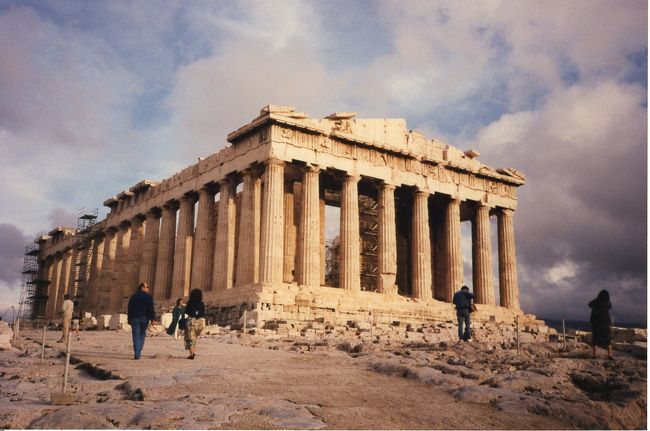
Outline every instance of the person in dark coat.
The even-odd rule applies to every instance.
[[[609,310],[612,308],[608,291],[602,289],[595,300],[590,301],[588,305],[591,309],[591,313],[590,320],[592,328],[592,358],[596,359],[596,347],[606,348],[608,352],[608,359],[613,359],[612,355],[611,338],[611,320]]]
[[[134,352],[134,359],[139,360],[140,358],[142,349],[144,345],[146,333],[149,323],[155,321],[154,303],[153,299],[149,293],[149,287],[147,283],[141,283],[138,288],[137,292],[130,297],[128,305],[128,315],[127,313],[128,322],[132,329],[132,336]]]
[[[168,335],[173,335],[174,339],[178,339],[180,330],[177,326],[179,321],[185,313],[185,309],[182,304],[183,298],[178,298],[175,306],[172,312],[172,320],[169,326],[166,331]]]
[[[467,286],[462,286],[460,291],[459,291],[454,294],[452,302],[456,307],[456,311],[458,322],[458,331],[459,339],[463,341],[467,341],[471,338],[470,327],[470,314],[471,302],[474,297]],[[465,327],[463,332],[463,323]]]
[[[205,306],[202,300],[202,291],[199,289],[193,289],[190,293],[188,302],[185,309],[185,313],[187,314],[187,328],[184,332],[185,348],[189,351],[190,355],[187,357],[191,360],[195,358],[196,342],[204,327]]]

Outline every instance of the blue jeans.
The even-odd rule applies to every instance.
[[[144,345],[146,333],[147,328],[149,323],[148,319],[144,318],[133,318],[131,321],[132,334],[134,353],[134,359],[140,359],[142,349]]]
[[[461,310],[457,310],[458,328],[458,333],[459,339],[466,341],[470,339],[470,311],[467,309],[463,309]],[[465,327],[463,332],[463,323]]]

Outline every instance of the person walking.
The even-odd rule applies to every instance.
[[[472,300],[475,296],[470,292],[468,286],[462,286],[460,291],[456,292],[453,297],[453,303],[456,307],[456,311],[458,323],[458,332],[459,340],[465,341],[469,341],[471,336],[470,329],[470,311]],[[465,326],[463,331],[463,325]]]
[[[71,325],[72,317],[73,317],[74,303],[70,299],[70,294],[64,294],[64,299],[60,313],[62,316],[62,330],[63,330],[61,339],[58,340],[58,342],[62,342],[66,340],[68,336]]]
[[[137,292],[130,297],[128,305],[128,312],[127,316],[129,325],[131,325],[134,354],[134,359],[139,361],[144,344],[147,328],[150,322],[155,322],[154,304],[153,299],[149,293],[149,287],[147,283],[140,283]]]
[[[184,333],[185,347],[190,353],[187,359],[193,360],[196,355],[196,342],[203,329],[203,318],[205,315],[205,306],[202,300],[202,291],[199,289],[193,289],[190,293],[188,301],[185,310],[185,314],[187,314],[187,328]]]
[[[179,338],[180,329],[178,325],[179,320],[184,316],[185,312],[185,308],[182,303],[183,298],[178,298],[175,306],[172,312],[172,320],[169,326],[166,331],[168,335],[173,335],[175,340]]]
[[[607,349],[608,355],[608,359],[613,359],[611,341],[611,319],[609,311],[612,308],[608,290],[601,290],[596,299],[590,301],[588,305],[591,309],[590,321],[592,328],[592,358],[596,359],[596,347]]]

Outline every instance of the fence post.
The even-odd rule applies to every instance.
[[[243,317],[243,331],[244,335],[246,333],[247,323],[247,310],[248,309],[244,308]]]
[[[566,350],[566,336],[565,321],[566,320],[562,319],[562,325],[563,343],[563,350]]]
[[[516,326],[516,344],[517,354],[519,354],[520,348],[519,328],[519,316],[516,316],[515,320]]]
[[[71,334],[69,330],[68,333],[66,343],[66,356],[64,369],[63,386],[62,392],[65,393],[67,389],[68,383],[69,366],[70,356]]]
[[[41,353],[40,362],[42,363],[44,359],[45,350],[45,346],[46,334],[47,326],[45,323],[43,326],[43,333],[42,340]]]

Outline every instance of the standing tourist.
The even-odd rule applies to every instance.
[[[185,309],[182,303],[183,298],[178,298],[175,306],[172,312],[172,320],[169,326],[166,331],[168,335],[173,335],[175,340],[179,338],[180,327],[178,327],[178,323],[185,313]]]
[[[134,353],[134,359],[139,361],[145,340],[146,332],[149,323],[155,321],[154,304],[153,299],[149,293],[149,287],[147,283],[141,283],[138,288],[137,292],[131,296],[128,305],[128,322],[132,329],[132,334]]]
[[[590,320],[592,328],[592,358],[596,359],[596,348],[600,347],[608,350],[608,359],[613,360],[611,342],[611,320],[609,312],[611,306],[609,294],[607,290],[601,290],[596,299],[590,301],[588,305],[591,309],[591,313]]]
[[[456,307],[456,311],[458,322],[458,335],[460,340],[467,341],[471,338],[470,329],[470,311],[472,300],[474,295],[470,292],[468,286],[462,286],[460,291],[456,292],[453,297],[453,303]],[[465,327],[463,332],[463,323]]]
[[[188,359],[195,359],[196,342],[203,329],[203,318],[205,314],[205,306],[202,300],[202,291],[199,289],[193,289],[190,293],[189,299],[184,312],[188,315],[187,324],[187,328],[184,333],[185,345],[186,350],[189,350],[190,356],[189,354]]]
[[[75,331],[77,337],[77,341],[81,340],[80,339],[79,331],[80,329],[80,311],[79,307],[80,305],[79,301],[74,301],[73,303],[74,307],[73,314],[71,329]]]
[[[70,294],[64,294],[64,299],[60,313],[62,316],[62,330],[63,330],[61,339],[57,342],[62,342],[66,340],[68,336],[71,324],[73,313],[74,305],[70,298]]]

